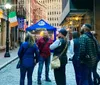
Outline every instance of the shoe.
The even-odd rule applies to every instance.
[[[41,85],[41,80],[38,80],[38,85]]]
[[[47,82],[51,82],[51,81],[48,77],[46,80]]]
[[[98,85],[100,85],[100,76],[98,79]]]
[[[99,78],[95,80],[94,81],[94,85],[100,85],[100,78]]]
[[[94,85],[98,85],[96,80],[95,82],[94,80]]]

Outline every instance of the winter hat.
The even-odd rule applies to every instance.
[[[91,30],[92,28],[93,27],[89,24],[85,24],[82,26],[85,26]]]
[[[67,35],[67,31],[63,28],[58,32],[65,36]]]

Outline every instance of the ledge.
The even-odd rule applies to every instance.
[[[5,51],[6,47],[4,46],[0,46],[0,52]]]

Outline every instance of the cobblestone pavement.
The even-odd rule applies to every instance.
[[[19,85],[19,80],[20,74],[19,73],[19,69],[16,69],[16,65],[18,61],[18,59],[8,64],[7,66],[0,70],[0,85]],[[66,82],[67,84],[65,85],[76,85],[75,80],[73,66],[71,61],[69,61],[69,62],[66,66]],[[42,85],[56,85],[55,82],[53,72],[53,70],[50,70],[50,80],[51,78],[52,82],[46,82],[45,79],[45,71],[43,68],[42,81]],[[16,55],[17,57],[17,48],[15,51],[11,51],[11,57],[10,58],[6,58],[6,59],[3,57],[1,56],[5,54],[0,54],[1,58],[0,56],[0,66],[3,66],[1,65],[9,61],[7,60],[11,60],[10,61],[14,59],[12,58]],[[37,76],[38,64],[37,64],[34,70],[33,75],[33,85],[37,85]],[[99,61],[98,66],[97,72],[100,74],[100,63]]]
[[[16,69],[16,65],[18,61],[19,60],[17,60],[13,62],[1,70],[0,71],[0,85],[19,85],[19,69]],[[66,65],[66,75],[67,85],[76,85],[75,82],[74,74],[72,64],[70,61],[69,64]],[[53,74],[53,70],[50,70],[50,79],[53,81],[51,82],[46,82],[44,77],[45,73],[44,74],[44,70],[43,68],[42,81],[42,85],[56,85],[55,82]],[[38,66],[37,64],[34,70],[33,77],[33,85],[37,85],[37,74]]]

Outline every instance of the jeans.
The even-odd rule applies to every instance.
[[[92,69],[88,67],[84,64],[81,64],[81,81],[80,85],[93,85],[92,76]]]
[[[81,75],[80,68],[80,64],[78,60],[74,60],[73,61],[72,60],[74,69],[75,73],[76,83],[78,85],[80,85]]]
[[[39,61],[38,74],[38,80],[41,80],[42,68],[43,70],[43,65],[45,62],[45,78],[48,79],[49,77],[49,71],[50,61],[50,57],[46,58],[40,57]]]
[[[20,69],[20,85],[26,85],[24,84],[25,82],[24,83],[26,74],[27,72],[27,78],[28,80],[27,85],[32,85],[32,76],[34,67],[30,68],[26,68],[22,67]]]

